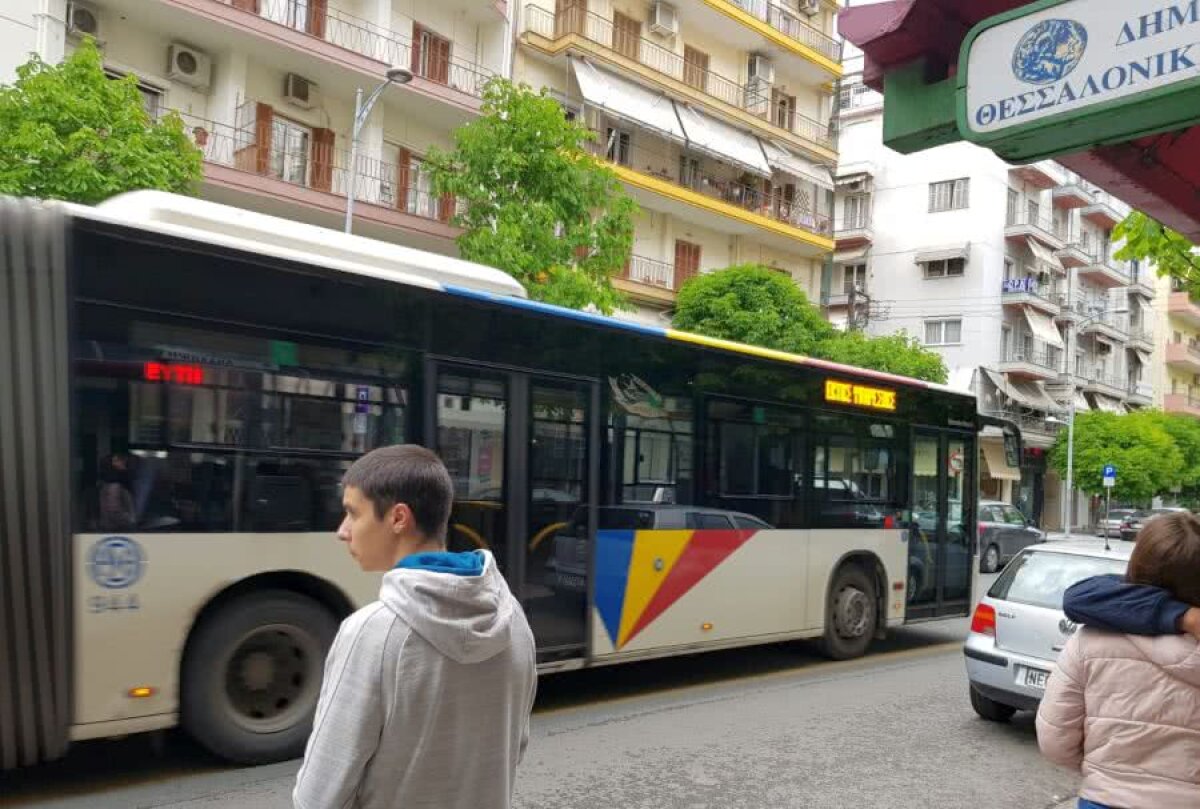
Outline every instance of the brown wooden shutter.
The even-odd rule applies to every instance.
[[[411,71],[418,76],[424,76],[424,72],[422,68],[422,54],[423,42],[422,42],[424,31],[423,27],[414,22],[412,38]]]
[[[309,0],[309,5],[307,27],[307,32],[316,37],[324,38],[326,30],[326,24],[328,8],[328,0]]]
[[[253,141],[243,148],[239,149],[235,156],[235,166],[240,170],[266,175],[269,171],[272,139],[273,109],[268,105],[260,102],[255,104],[255,117],[253,125]]]
[[[314,128],[313,132],[312,153],[312,165],[311,184],[314,189],[325,191],[332,191],[332,176],[334,157],[335,134],[332,129],[320,128]]]
[[[409,149],[401,147],[398,151],[398,161],[396,178],[397,186],[397,196],[395,204],[399,210],[409,212],[408,197],[411,179],[411,166],[412,154]]]
[[[438,202],[438,210],[437,212],[438,220],[444,223],[449,223],[455,211],[455,197],[451,194],[443,194]]]
[[[698,272],[700,257],[700,246],[695,244],[680,240],[676,240],[675,245],[674,280],[674,285],[676,290],[680,289],[687,280],[695,276]]]
[[[232,5],[234,8],[255,13],[259,13],[259,0],[232,0]]]
[[[433,61],[430,78],[435,81],[444,84],[449,84],[451,45],[450,40],[439,38],[433,38]]]

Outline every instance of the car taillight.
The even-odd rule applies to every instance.
[[[971,632],[995,637],[996,631],[996,614],[994,608],[986,604],[981,603],[977,607],[972,619]]]
[[[978,525],[978,536],[982,537],[985,532],[986,528],[986,523],[980,522]]]

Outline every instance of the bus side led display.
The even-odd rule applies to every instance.
[[[895,411],[897,406],[897,396],[896,391],[834,380],[826,380],[825,387],[825,401],[832,403],[850,405],[876,410]]]
[[[204,385],[204,371],[202,366],[191,364],[180,364],[151,361],[144,364],[143,375],[145,381],[173,383],[187,385]]]

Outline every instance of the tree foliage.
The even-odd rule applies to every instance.
[[[1121,260],[1148,260],[1156,263],[1159,274],[1180,280],[1193,295],[1200,295],[1200,256],[1194,252],[1195,246],[1184,236],[1140,212],[1133,211],[1113,230],[1113,237],[1117,240],[1124,240],[1124,246],[1114,255]]]
[[[676,328],[731,340],[830,360],[851,365],[905,375],[936,382],[946,382],[948,372],[941,357],[904,333],[878,337],[868,337],[858,332],[840,332],[827,322],[819,310],[788,276],[760,265],[749,264],[736,266],[698,276],[686,282],[679,293],[672,325]]]
[[[431,150],[426,162],[436,194],[452,194],[462,206],[454,221],[465,230],[457,241],[463,258],[502,269],[525,285],[532,298],[575,308],[593,305],[607,314],[623,305],[623,298],[611,283],[611,277],[623,268],[631,250],[636,205],[622,187],[613,171],[587,154],[585,146],[594,136],[579,122],[566,120],[560,105],[546,93],[496,77],[485,86],[481,117],[457,129],[453,151]]]
[[[104,74],[101,58],[92,40],[85,40],[68,59],[58,65],[48,65],[36,56],[17,69],[17,79],[12,85],[0,86],[0,194],[56,199],[93,204],[124,191],[152,189],[192,194],[202,173],[202,154],[186,136],[181,119],[174,112],[155,122],[146,112],[134,76],[113,80]]]
[[[1102,472],[1105,464],[1114,464],[1118,471],[1112,497],[1122,503],[1146,503],[1155,496],[1170,491],[1178,486],[1185,473],[1185,456],[1173,436],[1177,426],[1168,421],[1169,417],[1154,411],[1146,411],[1122,415],[1099,411],[1077,413],[1074,428],[1074,485],[1082,491],[1095,495],[1103,494]],[[1066,480],[1068,434],[1062,430],[1050,454],[1050,464]]]

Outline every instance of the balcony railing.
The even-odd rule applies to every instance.
[[[1002,300],[1029,297],[1037,298],[1054,307],[1060,306],[1060,301],[1064,296],[1060,287],[1050,285],[1042,286],[1033,278],[1006,279],[1002,284]]]
[[[1057,241],[1062,241],[1056,232],[1056,226],[1052,218],[1042,216],[1024,209],[1010,210],[1006,213],[1006,228],[1029,228],[1034,230],[1036,234]]]
[[[756,80],[743,84],[687,60],[682,55],[657,43],[616,27],[612,21],[589,11],[584,6],[568,5],[553,12],[529,3],[525,13],[527,31],[549,39],[559,39],[569,35],[575,35],[636,62],[658,73],[684,83],[712,98],[751,113],[775,125],[821,146],[832,149],[836,146],[835,128],[793,110],[781,112],[772,103],[771,85]]]
[[[391,66],[408,66],[415,75],[480,98],[485,84],[494,74],[486,68],[456,57],[441,57],[424,48],[414,60],[414,51],[410,38],[329,5],[323,17],[316,10],[317,6],[308,0],[208,0],[252,12],[276,23]]]
[[[836,233],[864,230],[869,228],[870,224],[870,218],[865,211],[849,215],[843,215],[835,220],[834,231]]]
[[[729,0],[730,3],[751,14],[792,39],[816,51],[832,61],[841,63],[842,49],[841,42],[820,31],[805,20],[796,12],[768,0]]]
[[[1127,387],[1127,378],[1121,375],[1115,375],[1102,368],[1084,368],[1076,371],[1076,376],[1086,384],[1092,386],[1103,386],[1116,391],[1125,391]]]
[[[632,254],[621,277],[631,281],[668,290],[677,291],[675,267],[669,263]]]
[[[289,141],[263,148],[256,144],[254,128],[242,129],[190,115],[181,114],[187,134],[202,152],[206,162],[277,179],[290,184],[346,197],[349,181],[349,153],[345,150],[314,145],[310,142],[299,146]],[[398,165],[358,154],[354,184],[356,201],[375,204],[427,219],[448,222],[455,209],[452,198],[435,196],[424,189],[418,177],[409,175],[407,192],[400,194],[400,175]]]
[[[1008,364],[1023,364],[1032,365],[1055,373],[1059,371],[1062,356],[1060,350],[1039,341],[1034,340],[1023,344],[1003,346],[1001,362]]]
[[[1023,432],[1035,432],[1045,435],[1056,435],[1065,425],[1059,422],[1050,422],[1043,416],[1003,409],[990,411],[988,415],[996,416],[1017,424]]]

